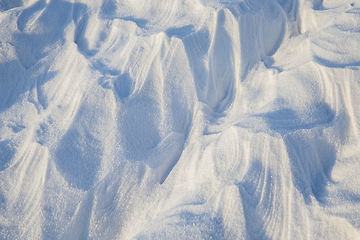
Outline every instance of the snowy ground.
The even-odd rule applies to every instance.
[[[0,0],[0,239],[328,239],[360,239],[360,0],[66,0]]]

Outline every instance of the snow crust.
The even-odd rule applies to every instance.
[[[355,239],[360,239],[360,8],[359,0],[147,0],[0,0],[0,239]]]

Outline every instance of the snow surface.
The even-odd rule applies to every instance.
[[[0,0],[0,239],[360,239],[360,0],[118,0]]]

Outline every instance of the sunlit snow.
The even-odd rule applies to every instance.
[[[360,0],[0,0],[0,239],[247,239],[330,239],[360,240]]]

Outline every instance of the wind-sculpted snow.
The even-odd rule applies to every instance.
[[[224,1],[208,0],[131,0],[106,0],[96,1],[74,0],[0,0],[0,239],[360,239],[360,110],[360,2],[356,0],[251,0]]]

